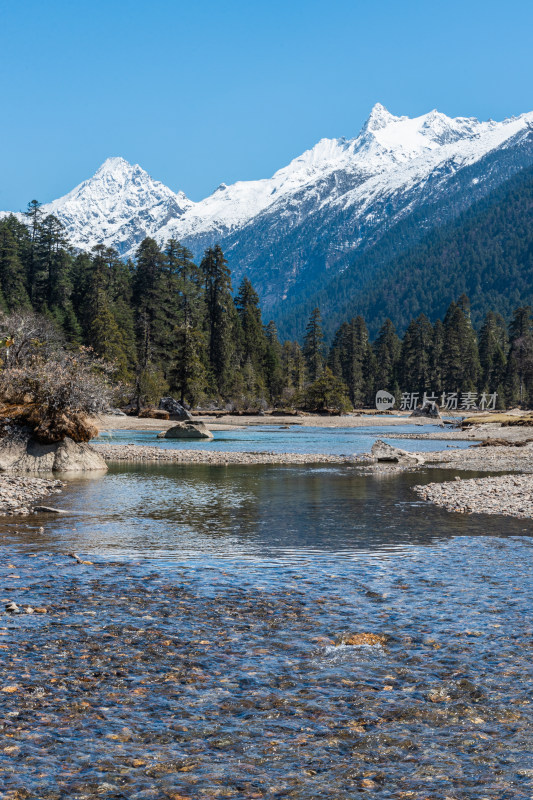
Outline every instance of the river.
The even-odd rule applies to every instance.
[[[3,598],[48,609],[46,614],[4,615],[1,629],[0,696],[4,741],[0,748],[1,798],[126,798],[130,800],[201,798],[341,800],[368,795],[381,798],[492,798],[514,800],[531,797],[532,705],[531,524],[523,520],[449,514],[416,499],[412,484],[454,477],[450,472],[430,470],[389,475],[362,475],[353,466],[119,466],[104,477],[71,481],[57,501],[69,514],[4,520],[1,527]],[[345,636],[371,633],[380,639],[371,645],[343,645]],[[319,446],[338,447],[338,433],[326,431]],[[300,430],[293,437],[318,435]]]

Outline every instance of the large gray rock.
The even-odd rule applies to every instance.
[[[392,446],[380,440],[376,440],[371,450],[371,457],[377,462],[402,464],[408,466],[412,466],[424,463],[424,459],[418,455]]]
[[[59,443],[51,444],[42,444],[32,437],[31,432],[25,428],[15,428],[0,439],[0,472],[68,472],[107,471],[107,465],[101,455],[96,452],[88,443],[76,443],[68,437]]]
[[[193,418],[189,411],[182,406],[178,401],[171,397],[163,397],[159,403],[159,409],[166,411],[170,414],[171,419],[179,421],[192,421]]]
[[[438,405],[434,401],[430,401],[418,408],[414,409],[410,415],[410,417],[424,417],[441,420],[441,416],[440,414]]]
[[[164,438],[169,439],[214,439],[212,432],[201,422],[186,423],[181,422],[176,425],[168,429],[164,434]]]

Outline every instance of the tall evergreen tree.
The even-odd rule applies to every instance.
[[[533,322],[530,306],[524,306],[516,309],[509,327],[509,344],[508,367],[506,379],[508,402],[513,405],[517,403],[524,405],[533,400]]]
[[[307,369],[308,379],[312,382],[316,381],[322,371],[324,364],[323,344],[324,338],[322,329],[320,309],[317,307],[311,313],[307,326],[304,341],[303,352]]]
[[[443,386],[446,391],[474,391],[478,384],[481,370],[480,366],[476,334],[472,327],[469,316],[465,311],[468,307],[463,297],[460,305],[454,302],[450,304],[444,320],[443,361]]]
[[[506,356],[508,348],[508,337],[504,317],[491,311],[487,313],[479,334],[479,353],[481,370],[480,387],[482,391],[491,392],[498,390],[499,395],[505,379],[506,369]]]
[[[154,239],[147,237],[141,242],[136,255],[136,267],[133,283],[133,301],[136,313],[136,323],[137,333],[139,370],[145,370],[151,368],[160,369],[164,347],[165,333],[165,312],[169,300],[163,278],[164,274],[164,260],[163,255]]]
[[[410,323],[403,338],[400,355],[399,378],[400,384],[403,391],[416,392],[422,397],[424,392],[431,390],[432,382],[432,352],[434,332],[431,324],[426,315],[422,314]]]
[[[166,265],[166,276],[165,280],[169,297],[174,298],[169,310],[169,317],[167,327],[169,333],[168,352],[173,354],[173,366],[169,376],[171,388],[175,389],[182,403],[187,402],[194,404],[205,390],[207,382],[205,333],[203,329],[205,310],[202,281],[202,272],[192,259],[192,253],[177,240],[170,239],[165,249]]]
[[[398,392],[397,367],[400,355],[400,342],[393,324],[388,318],[383,325],[373,346],[376,362],[375,383],[376,387],[393,392],[396,396]]]
[[[270,398],[276,403],[281,397],[284,386],[283,377],[283,358],[282,347],[279,341],[276,327],[274,322],[270,321],[265,328],[266,346],[264,364],[265,378],[268,391]]]
[[[229,268],[220,245],[206,250],[200,266],[204,279],[206,310],[206,327],[209,365],[215,382],[215,388],[223,395],[231,381],[231,370],[235,348],[232,339],[232,333],[235,328],[235,308],[231,293],[232,289]]]
[[[0,221],[0,286],[8,309],[19,309],[30,305],[29,297],[27,292],[24,272],[17,240],[13,230],[13,226],[8,217],[7,219]]]

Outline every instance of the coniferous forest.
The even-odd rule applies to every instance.
[[[372,342],[362,315],[342,323],[329,344],[325,342],[320,311],[317,307],[310,314],[303,342],[280,341],[275,325],[262,319],[259,297],[246,276],[238,287],[233,287],[228,263],[219,245],[206,250],[198,265],[181,242],[170,239],[163,248],[148,237],[140,245],[133,261],[124,262],[113,249],[98,245],[91,253],[75,251],[67,241],[62,224],[52,215],[44,215],[37,201],[30,202],[24,222],[12,215],[0,220],[0,307],[4,313],[33,311],[51,320],[71,347],[85,346],[114,366],[115,380],[121,386],[117,402],[141,409],[168,394],[191,406],[213,406],[238,410],[261,410],[270,406],[344,410],[373,406],[376,391],[383,389],[410,400],[406,408],[421,404],[425,394],[445,406],[450,395],[467,396],[472,408],[480,397],[497,393],[496,408],[533,405],[533,319],[529,306],[518,306],[508,320],[490,310],[476,331],[472,323],[468,297],[463,295],[450,305],[443,318],[432,322],[422,313],[407,325],[402,339],[388,318]]]

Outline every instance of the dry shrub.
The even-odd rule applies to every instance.
[[[33,314],[17,314],[0,318],[0,327],[3,334],[2,369],[0,373],[0,399],[10,405],[1,412],[5,419],[29,426],[36,438],[43,443],[56,443],[68,436],[77,442],[86,442],[96,434],[96,430],[87,422],[87,416],[101,412],[109,407],[110,391],[108,380],[111,368],[85,347],[72,352],[65,349],[51,330],[48,322]]]

